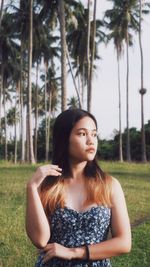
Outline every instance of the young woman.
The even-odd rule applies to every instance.
[[[114,178],[103,172],[96,161],[97,141],[97,123],[93,115],[81,109],[71,109],[63,112],[58,116],[55,122],[53,132],[53,153],[52,164],[39,167],[27,185],[27,199],[26,228],[28,236],[36,247],[40,249],[40,254],[37,260],[36,267],[63,267],[73,266],[80,267],[91,266],[100,267],[111,266],[109,258],[124,253],[128,253],[131,248],[131,235],[130,224],[124,196],[120,183]],[[112,237],[108,239],[108,234],[110,228]]]

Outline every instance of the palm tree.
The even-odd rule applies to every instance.
[[[3,17],[0,30],[0,56],[1,64],[0,69],[1,81],[1,92],[3,95],[3,105],[4,109],[5,125],[5,159],[7,160],[7,115],[6,97],[8,94],[8,87],[12,79],[14,71],[16,64],[18,53],[18,44],[14,41],[15,35],[12,28],[13,16],[10,14],[5,12],[3,16]]]
[[[140,49],[141,65],[141,89],[139,91],[141,95],[141,132],[142,154],[141,156],[142,162],[147,162],[146,151],[146,147],[145,134],[144,117],[144,103],[143,99],[145,92],[146,94],[146,89],[144,88],[144,84],[143,77],[144,79],[143,70],[143,57],[142,40],[142,0],[139,0],[139,7],[140,5],[139,14],[139,43]]]
[[[27,14],[28,2],[29,1],[25,2],[22,0],[20,0],[20,6],[18,11],[17,9],[16,16],[17,19],[16,24],[17,22],[16,28],[19,30],[20,34],[20,43],[21,41],[20,48],[20,133],[21,153],[21,162],[23,163],[25,160],[25,137],[24,130],[25,126],[24,115],[24,104],[25,106],[24,99],[25,88],[26,72],[26,60],[27,42],[28,38],[27,33],[28,24],[27,19]]]
[[[49,67],[48,74],[47,92],[48,94],[48,110],[47,127],[47,132],[46,155],[46,160],[50,159],[49,158],[50,142],[50,124],[52,116],[52,109],[54,108],[53,105],[54,101],[53,101],[56,97],[56,95],[58,91],[58,79],[56,77],[55,67],[52,61],[52,65],[50,69]]]
[[[75,22],[76,12],[81,5],[80,1],[79,4],[76,0],[72,0],[70,4],[70,0],[60,0],[56,1],[52,0],[46,1],[41,0],[37,0],[37,3],[42,7],[41,11],[39,15],[41,19],[44,19],[44,21],[48,27],[52,28],[54,30],[58,25],[57,23],[59,19],[60,30],[61,44],[61,67],[62,87],[62,92],[61,96],[62,96],[61,106],[62,110],[67,108],[67,97],[66,80],[67,76],[66,71],[66,60],[67,54],[66,37],[65,39],[66,31],[66,27],[68,31],[68,25],[73,24],[73,20]],[[66,16],[66,20],[65,22],[65,18]]]
[[[26,87],[27,73],[28,65],[27,67],[28,61],[28,52],[27,54],[28,48],[28,42],[29,22],[29,1],[26,1],[20,0],[20,4],[18,8],[18,6],[14,6],[12,5],[14,17],[15,17],[15,22],[14,27],[18,36],[17,36],[20,41],[20,112],[21,116],[20,117],[21,133],[20,137],[21,145],[21,161],[24,162],[25,158],[25,142],[24,129],[23,131],[25,125],[24,116],[24,103],[24,94],[26,94]],[[41,32],[43,35],[43,31],[41,31],[40,22],[38,18],[38,15],[34,12],[36,11],[36,7],[34,4],[33,9],[33,16],[32,14],[34,27],[33,26],[34,34],[34,39],[37,44],[38,44],[39,39],[38,41],[37,35],[39,37]],[[41,54],[38,50],[39,53],[38,58],[38,62],[40,62],[39,59],[41,58]],[[29,138],[27,138],[28,142]]]
[[[126,119],[127,117],[127,160],[129,161],[131,160],[130,145],[129,121],[129,45],[132,45],[132,37],[129,31],[130,28],[136,32],[139,32],[140,54],[141,52],[141,92],[140,90],[141,96],[141,110],[143,106],[143,95],[144,95],[146,91],[143,87],[143,77],[142,79],[143,73],[143,57],[141,39],[141,19],[137,19],[142,16],[140,15],[142,14],[141,1],[139,2],[136,0],[132,0],[128,1],[126,0],[123,5],[122,20],[122,25],[123,33],[125,37],[126,44],[127,64],[127,74],[126,78],[127,88],[126,94],[127,92],[126,100],[127,98],[126,104],[126,108],[127,114]],[[145,145],[145,135],[143,127],[144,127],[144,119],[142,119],[142,125],[143,123],[142,130],[142,141],[144,147]],[[146,159],[146,149],[142,148],[143,158],[144,162]],[[150,5],[146,3],[145,5],[146,5],[150,6]],[[147,14],[147,11],[143,11],[143,13],[146,12]],[[143,116],[142,113],[141,111],[141,116]]]
[[[1,73],[0,76],[0,144],[1,144],[2,130],[1,122],[2,114],[2,85],[3,83]]]
[[[34,16],[34,24],[36,25],[34,28],[33,52],[33,62],[36,63],[37,68],[41,61],[44,61],[44,67],[45,71],[44,76],[45,76],[43,80],[45,84],[44,85],[44,96],[45,108],[44,106],[45,112],[45,124],[46,130],[45,128],[46,137],[45,135],[46,141],[45,139],[46,147],[46,160],[48,160],[49,148],[49,133],[48,135],[49,127],[48,128],[49,121],[49,115],[48,106],[50,94],[47,91],[47,84],[50,82],[49,79],[51,80],[52,79],[48,77],[48,71],[50,64],[53,65],[52,63],[54,58],[60,58],[59,54],[60,50],[57,44],[59,39],[59,37],[58,36],[54,36],[53,31],[53,20],[55,20],[56,15],[53,16],[54,9],[55,11],[56,9],[56,5],[57,4],[52,1],[47,1],[43,3],[41,2],[43,1],[37,1],[41,6],[41,10],[39,14],[35,15]],[[35,154],[37,150],[37,118],[35,123],[36,127],[35,132]],[[47,9],[49,9],[51,14],[52,15],[51,20],[49,20],[49,11],[47,14]],[[38,107],[36,103],[36,115],[38,111]],[[38,98],[37,91],[36,93],[36,94]],[[38,117],[37,115],[36,118]]]
[[[28,59],[28,89],[27,94],[28,98],[27,111],[27,118],[28,128],[27,126],[28,132],[29,150],[29,162],[34,163],[35,163],[33,148],[33,144],[32,131],[32,96],[31,91],[32,93],[31,83],[31,79],[32,61],[32,53],[33,35],[33,10],[32,12],[33,6],[33,0],[30,0],[29,3],[29,22],[30,20],[29,27],[29,34]]]
[[[14,146],[14,162],[16,165],[18,156],[17,153],[17,143],[18,145],[17,138],[17,126],[19,121],[20,123],[20,114],[19,110],[20,106],[20,65],[19,52],[19,48],[16,54],[16,58],[13,70],[12,77],[12,81],[10,85],[10,91],[16,96],[12,97],[15,99],[15,107],[9,110],[8,124],[13,125],[14,125]],[[7,115],[8,117],[8,112]]]
[[[121,123],[122,125],[121,114],[121,95],[120,76],[120,60],[123,50],[123,42],[126,36],[125,36],[123,31],[122,28],[122,9],[120,13],[119,14],[120,8],[120,6],[114,5],[115,6],[111,9],[106,11],[105,14],[104,20],[106,27],[110,32],[108,34],[108,41],[110,41],[112,39],[114,42],[115,47],[117,55],[118,75],[118,86],[119,106],[119,159],[122,163],[123,159],[123,155],[122,140],[122,130]],[[127,88],[128,86],[128,78],[127,80]],[[127,45],[127,51],[128,49],[128,43]],[[128,68],[128,63],[127,65],[127,70]]]
[[[67,29],[67,42],[68,48],[69,60],[71,57],[74,61],[70,63],[76,70],[75,78],[76,76],[78,80],[78,87],[77,92],[78,90],[79,95],[78,99],[81,99],[81,106],[83,106],[84,94],[84,88],[85,82],[87,85],[87,75],[83,75],[84,70],[86,67],[86,38],[85,33],[87,29],[87,9],[84,9],[84,6],[80,3],[76,9],[76,24],[70,24],[68,28]],[[82,90],[81,91],[80,84],[82,88]],[[83,81],[84,77],[86,79]]]
[[[76,13],[77,25],[70,25],[67,35],[67,40],[68,48],[70,56],[73,60],[72,62],[72,66],[76,69],[76,72],[75,77],[77,77],[79,81],[78,92],[80,92],[81,104],[84,107],[85,85],[87,86],[88,82],[87,65],[87,37],[84,32],[87,32],[87,22],[88,10],[83,7],[85,6],[81,5],[80,5],[76,11]],[[95,21],[97,22],[91,21],[90,34],[90,66],[92,65],[91,70],[93,75],[93,69],[95,69],[96,68],[92,61],[93,61],[92,56],[93,54],[94,56],[94,60],[100,58],[98,55],[98,45],[100,42],[104,42],[105,36],[105,35],[101,30],[102,23],[99,19]],[[95,25],[96,27],[96,33],[94,34],[96,38],[93,37],[93,32]],[[89,98],[91,102],[91,97],[89,97]],[[94,47],[93,44],[93,39],[94,41]],[[80,90],[80,86],[81,84],[81,88]],[[86,103],[86,107],[87,109],[87,105]]]
[[[88,9],[87,24],[87,36],[86,49],[87,47],[86,52],[87,68],[87,109],[89,112],[91,108],[90,105],[90,100],[91,94],[89,86],[90,74],[90,31],[91,27],[90,14],[90,6],[91,2],[92,1],[88,0]]]
[[[89,74],[88,91],[88,109],[91,113],[92,97],[92,89],[93,73],[93,66],[95,54],[95,44],[96,28],[96,12],[97,4],[97,0],[94,0],[94,4],[93,17],[93,28],[91,24],[92,32],[92,41],[91,50],[91,54],[90,69]]]
[[[126,43],[126,58],[127,62],[126,67],[127,65],[126,78],[126,116],[127,134],[127,146],[126,157],[127,161],[131,161],[130,141],[129,123],[129,45],[132,45],[132,36],[129,32],[129,25],[131,21],[131,19],[130,15],[132,14],[131,11],[132,3],[129,4],[128,1],[124,1],[122,5],[121,3],[122,10],[121,11],[122,18],[121,19],[121,23],[123,35],[124,38]],[[132,0],[131,2],[133,2]]]
[[[1,29],[1,24],[3,13],[4,0],[1,0],[0,14],[0,27]]]
[[[139,22],[137,19],[137,12],[136,8],[137,0],[129,0],[131,1],[126,0],[124,1],[112,0],[113,4],[113,8],[111,12],[115,14],[115,18],[114,22],[120,27],[120,32],[122,40],[123,41],[124,40],[126,44],[126,55],[127,63],[126,82],[126,114],[127,134],[127,151],[126,155],[127,161],[131,161],[130,142],[129,122],[129,46],[133,45],[132,39],[132,35],[130,31],[132,30],[136,32],[138,31]]]
[[[112,22],[112,21],[108,24],[107,22],[106,24],[108,29],[112,30],[113,31],[109,34],[108,35],[108,40],[109,42],[112,38],[113,39],[116,50],[117,56],[118,74],[118,87],[119,105],[119,159],[122,163],[123,161],[123,155],[122,138],[122,120],[121,111],[122,107],[121,98],[121,94],[120,77],[120,59],[122,52],[123,47],[122,49],[123,44],[122,43],[123,41],[121,36],[120,35],[120,26],[119,29],[117,25],[114,26]],[[109,11],[106,11],[106,15],[108,19],[109,16]]]
[[[80,84],[78,88],[77,86],[75,76],[73,72],[73,70],[70,58],[68,48],[67,46],[67,55],[68,63],[70,70],[74,85],[76,91],[79,104],[79,108],[82,108],[81,97],[80,98],[80,93],[78,89],[79,87],[80,89]]]
[[[120,60],[123,50],[123,40],[122,31],[120,26],[121,25],[117,23],[118,17],[118,13],[116,9],[114,8],[109,10],[108,9],[105,13],[104,18],[104,23],[106,27],[109,31],[108,36],[107,34],[108,42],[113,39],[115,47],[117,56],[118,74],[118,87],[119,105],[119,159],[122,163],[123,159],[123,155],[122,138],[122,120],[121,111],[122,107],[121,98],[121,94],[120,75]]]
[[[53,110],[55,109],[58,102],[58,93],[59,83],[60,77],[56,77],[56,73],[55,66],[52,59],[51,65],[52,66],[47,69],[47,73],[46,76],[44,75],[41,76],[41,78],[44,82],[44,93],[45,119],[45,158],[47,162],[49,159],[49,152],[50,134],[50,123],[52,116]]]
[[[14,27],[18,36],[17,36],[20,41],[20,133],[21,153],[21,162],[25,162],[25,137],[24,130],[26,121],[24,121],[24,109],[25,111],[24,95],[26,92],[25,88],[27,77],[27,66],[28,62],[27,57],[28,53],[27,52],[28,41],[29,23],[29,1],[25,1],[21,0],[20,1],[19,7],[13,5],[12,7],[15,20]]]
[[[8,144],[7,139],[7,119],[6,104],[6,85],[7,78],[5,79],[4,77],[3,80],[3,86],[2,84],[3,88],[3,101],[4,115],[4,119],[5,119],[4,121],[5,125],[4,123],[5,127],[5,160],[9,159],[8,158],[8,155],[7,142]]]
[[[78,108],[79,108],[79,103],[77,98],[73,96],[74,97],[72,97],[68,100],[68,104],[67,104],[69,109]]]
[[[15,140],[14,144],[15,142],[14,151],[14,162],[16,165],[17,161],[17,124],[19,121],[19,112],[17,110],[17,94],[16,96],[15,103],[15,107],[12,107],[12,108],[8,110],[7,115],[7,124],[10,126],[14,126],[14,142]]]
[[[61,44],[61,95],[62,93],[61,100],[61,107],[62,111],[66,109],[67,109],[67,87],[66,80],[67,76],[66,67],[66,57],[67,53],[66,44],[66,34],[65,17],[64,0],[58,0],[58,10],[60,25]]]

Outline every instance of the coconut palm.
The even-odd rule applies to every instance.
[[[66,108],[67,110],[67,85],[66,81],[67,77],[66,64],[67,62],[66,57],[67,59],[66,37],[66,32],[65,17],[64,0],[58,0],[58,11],[60,24],[60,28],[61,44],[61,95],[62,93],[61,100],[61,108],[63,112]]]
[[[14,21],[13,25],[16,33],[16,37],[20,42],[20,72],[19,76],[20,80],[20,133],[21,153],[21,162],[25,162],[25,139],[24,130],[25,126],[24,117],[24,100],[25,88],[27,81],[27,60],[27,48],[28,42],[29,22],[29,16],[28,12],[29,8],[29,2],[27,1],[20,0],[18,4],[19,5],[11,4],[11,10],[13,10],[12,15],[14,17]]]
[[[123,155],[122,138],[122,129],[121,124],[122,126],[121,109],[122,108],[121,101],[121,95],[120,76],[120,60],[123,50],[123,38],[121,28],[116,22],[118,16],[118,12],[116,12],[115,8],[106,11],[104,17],[104,21],[105,25],[108,30],[108,36],[107,34],[108,42],[112,40],[113,40],[115,46],[116,52],[116,56],[118,68],[118,87],[119,105],[119,159],[122,163],[123,159]]]
[[[15,142],[14,153],[14,162],[16,165],[17,161],[17,125],[19,121],[19,112],[17,110],[17,96],[15,102],[15,107],[12,107],[12,108],[8,110],[7,115],[7,124],[10,126],[14,127],[14,142],[15,140],[14,144]]]
[[[68,31],[68,25],[72,24],[76,21],[75,16],[76,18],[76,11],[81,3],[75,0],[69,1],[71,0],[60,0],[56,1],[52,0],[46,1],[41,0],[37,0],[37,2],[41,7],[40,18],[43,19],[47,26],[51,27],[54,30],[58,24],[58,20],[59,22],[60,27],[61,47],[61,66],[62,64],[61,71],[62,83],[61,106],[62,110],[67,108],[67,98],[66,79],[67,75],[66,70],[66,59],[67,53],[66,40],[65,35],[66,37],[66,28]],[[65,18],[66,16],[66,20],[65,22]]]
[[[0,30],[0,74],[2,82],[1,85],[1,92],[3,95],[3,103],[5,122],[5,158],[7,161],[7,118],[6,113],[7,115],[7,108],[6,104],[8,92],[8,88],[13,76],[14,70],[16,63],[18,55],[18,45],[14,40],[15,36],[14,32],[12,28],[13,17],[11,14],[4,12]]]
[[[112,39],[113,39],[116,51],[116,56],[118,68],[118,89],[119,103],[118,107],[119,105],[119,159],[122,163],[123,159],[123,155],[122,138],[122,126],[121,128],[122,123],[121,108],[122,110],[121,95],[121,91],[120,74],[120,59],[122,52],[122,39],[120,35],[120,32],[116,24],[116,27],[113,28],[111,33],[108,36],[108,41]],[[111,28],[110,26],[112,25],[109,25],[110,29]],[[108,23],[107,26],[108,28]]]
[[[68,104],[67,104],[69,109],[75,108],[79,108],[79,103],[77,98],[73,96],[74,97],[72,97],[68,100]]]
[[[89,73],[88,90],[88,100],[87,107],[88,105],[88,109],[91,113],[92,97],[92,89],[93,73],[93,68],[95,52],[95,45],[96,29],[96,14],[97,4],[97,0],[94,0],[93,18],[93,25],[91,33],[92,31],[92,37],[91,52],[90,69]]]
[[[3,12],[4,0],[1,0],[0,13],[0,27],[1,29],[1,24]]]
[[[72,65],[74,66],[72,67],[76,69],[76,77],[77,77],[79,81],[78,83],[80,87],[80,84],[82,89],[81,90],[79,86],[78,89],[79,93],[80,91],[82,101],[81,102],[81,103],[83,107],[84,97],[85,85],[87,86],[88,82],[87,67],[87,36],[84,34],[87,30],[87,22],[88,10],[83,7],[85,6],[81,5],[80,5],[76,11],[76,15],[77,23],[76,25],[70,25],[70,28],[68,29],[67,38],[68,49],[71,56],[73,60]],[[100,20],[96,20],[96,34],[94,34],[96,38],[93,37],[93,33],[95,21],[91,21],[90,42],[90,64],[94,65],[93,64],[93,60],[92,55],[94,55],[94,60],[100,58],[98,55],[98,44],[103,41],[104,41],[105,34],[101,31],[102,22]],[[95,64],[91,69],[93,75],[93,69],[95,68]],[[94,40],[94,48],[93,45],[93,38]],[[89,97],[89,100],[91,100],[91,97]]]
[[[150,5],[149,3],[141,3],[144,1],[140,0],[139,1],[139,44],[140,48],[141,66],[141,89],[139,91],[141,95],[141,136],[142,150],[142,154],[141,156],[142,162],[146,162],[147,161],[146,152],[146,145],[145,134],[144,117],[144,103],[143,99],[145,92],[146,94],[146,89],[144,87],[144,73],[143,68],[144,66],[143,61],[143,56],[142,39],[142,13],[147,14],[150,12],[150,10],[148,9],[143,9],[143,6],[148,7],[149,9]]]
[[[46,116],[45,121],[46,121],[45,126],[48,130],[48,124],[47,126],[48,121],[47,108],[47,78],[49,65],[53,62],[54,58],[60,58],[59,54],[60,50],[58,46],[57,47],[57,42],[59,38],[58,36],[53,36],[52,32],[51,34],[51,29],[45,25],[43,24],[38,26],[36,30],[34,30],[34,35],[35,37],[33,43],[33,62],[36,62],[36,67],[39,68],[38,66],[42,60],[44,61],[45,71],[45,76],[44,80],[45,84],[45,118]],[[36,111],[35,130],[35,154],[37,154],[37,123],[38,115],[37,117],[38,109],[38,93],[36,89],[37,102],[36,100]],[[46,133],[46,145],[49,141],[49,139]],[[38,71],[36,71],[36,76],[38,76]],[[37,20],[38,22],[38,18],[37,16]],[[48,159],[46,155],[47,161]],[[46,131],[47,134],[47,130],[46,129]],[[45,154],[48,155],[48,153]]]
[[[17,150],[18,150],[17,147],[18,142],[17,141],[17,128],[18,122],[20,122],[20,86],[20,63],[19,54],[19,50],[18,48],[16,55],[16,60],[12,63],[15,63],[14,66],[12,74],[12,79],[11,83],[9,87],[10,87],[10,91],[13,95],[14,101],[13,101],[15,105],[14,108],[10,109],[9,112],[8,124],[13,125],[14,125],[14,146],[14,163],[17,163],[17,157],[18,159]],[[10,118],[10,122],[9,124],[9,120]],[[7,115],[8,117],[8,112]],[[12,110],[12,114],[11,112]]]
[[[35,161],[33,149],[33,145],[32,130],[33,132],[32,125],[32,96],[31,79],[32,61],[33,36],[33,0],[30,0],[29,3],[29,36],[28,43],[29,41],[28,48],[28,87],[27,96],[28,100],[27,109],[27,118],[28,128],[27,126],[28,131],[29,151],[29,159],[28,157],[29,162],[34,163]]]
[[[44,91],[45,113],[45,158],[47,162],[49,158],[49,151],[50,133],[50,123],[52,116],[53,111],[56,109],[56,106],[58,102],[58,90],[60,85],[59,84],[60,77],[56,77],[56,73],[55,66],[52,61],[51,67],[47,69],[47,75],[42,75],[41,78],[44,82],[45,83],[44,87]],[[45,80],[46,77],[46,82]]]
[[[113,8],[108,11],[111,15],[114,25],[116,24],[120,30],[122,41],[124,40],[126,44],[126,54],[127,62],[126,83],[126,114],[127,134],[127,151],[126,155],[127,161],[131,161],[130,143],[129,122],[129,46],[133,45],[132,36],[133,38],[132,32],[138,32],[139,22],[137,18],[137,0],[129,0],[131,1],[125,0],[126,1],[110,0],[113,4]],[[107,10],[106,13],[107,15]]]
[[[38,83],[38,69],[36,69],[36,84],[32,83],[32,112],[34,116],[35,123],[34,136],[34,152],[36,162],[37,160],[37,148],[38,136],[38,132],[39,118],[43,116],[44,114],[44,108],[42,104],[43,99],[43,95],[42,90],[39,86]]]
[[[86,48],[86,55],[87,71],[87,110],[90,111],[90,100],[91,94],[89,86],[90,82],[89,83],[90,79],[90,36],[91,28],[90,15],[91,11],[90,13],[91,9],[90,8],[91,2],[92,1],[88,0],[88,7],[87,11],[88,9],[87,24],[87,33],[86,37],[87,35]]]
[[[82,108],[81,97],[80,98],[80,93],[78,89],[79,87],[80,89],[80,85],[77,87],[75,76],[73,72],[73,70],[69,54],[68,47],[67,48],[67,56],[69,68],[69,70],[71,73],[71,74],[73,81],[74,86],[76,91],[79,104],[79,108]]]

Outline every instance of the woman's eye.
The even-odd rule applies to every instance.
[[[97,133],[95,133],[94,132],[93,137],[97,137]]]
[[[79,132],[80,137],[81,136],[85,136],[85,133],[83,132]]]

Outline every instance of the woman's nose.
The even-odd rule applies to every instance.
[[[87,144],[94,144],[94,137],[90,134],[88,134],[87,137]]]

